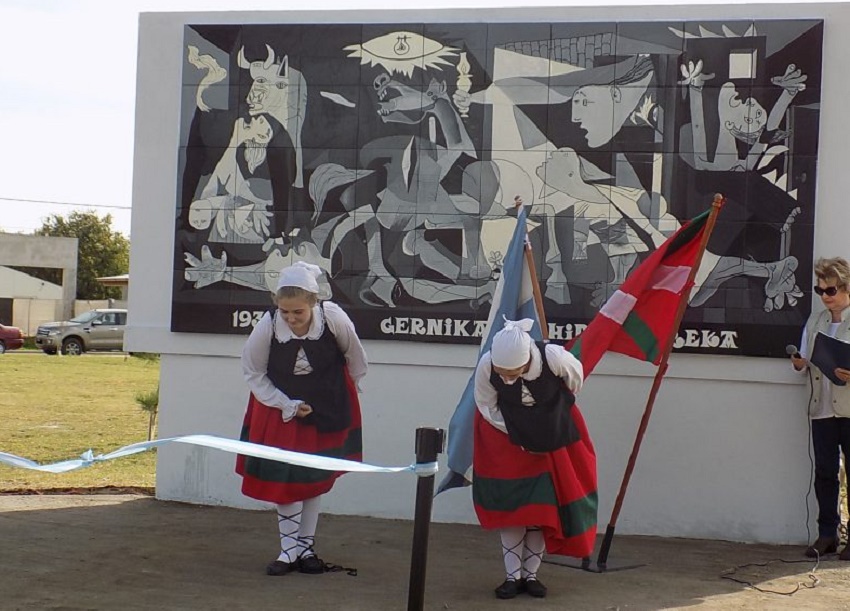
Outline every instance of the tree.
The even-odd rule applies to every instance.
[[[79,240],[78,253],[77,298],[89,300],[120,298],[120,289],[113,287],[106,287],[96,281],[98,277],[113,276],[127,273],[129,269],[129,240],[121,234],[112,229],[112,217],[108,213],[103,219],[94,212],[73,211],[65,217],[58,215],[51,215],[43,223],[42,228],[35,232],[36,235],[58,237],[75,237]],[[61,270],[44,270],[53,272],[53,278],[47,278],[40,274],[41,278],[61,284]]]

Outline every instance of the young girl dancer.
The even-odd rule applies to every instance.
[[[480,523],[484,528],[500,530],[506,579],[494,592],[499,599],[510,599],[521,593],[543,598],[548,590],[538,579],[537,573],[545,552],[581,557],[590,555],[595,541],[597,500],[595,453],[581,415],[574,402],[583,381],[583,367],[575,357],[560,346],[534,342],[528,333],[534,321],[524,319],[519,321],[506,320],[504,328],[494,336],[491,349],[482,356],[476,370],[475,397],[478,410],[475,414],[473,472],[473,500]]]
[[[246,342],[242,356],[243,372],[251,393],[240,440],[300,452],[353,460],[362,460],[361,416],[357,383],[367,372],[367,357],[350,319],[338,305],[330,301],[320,302],[318,280],[322,272],[318,266],[299,262],[281,271],[274,299],[276,306],[259,321]],[[281,554],[267,566],[267,575],[278,576],[294,571],[305,573],[323,573],[326,566],[313,549],[321,495],[329,491],[342,473],[315,469],[239,455],[236,470],[243,478],[242,491],[247,496],[277,504]]]

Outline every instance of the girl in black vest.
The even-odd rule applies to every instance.
[[[367,371],[367,357],[350,319],[339,306],[330,301],[320,302],[318,280],[323,272],[318,266],[299,262],[281,271],[274,300],[277,305],[258,322],[247,341],[242,354],[243,371],[251,394],[240,439],[287,450],[352,460],[362,460],[361,417],[357,384]],[[242,492],[249,497],[274,503],[277,507],[281,554],[267,566],[267,574],[277,576],[296,570],[305,573],[323,573],[324,565],[313,549],[321,495],[329,491],[341,473],[314,469],[258,458],[238,456],[236,470],[243,478]]]
[[[478,519],[484,528],[499,530],[506,575],[505,581],[494,591],[498,598],[507,599],[524,592],[534,597],[544,597],[548,590],[538,579],[537,573],[545,551],[584,558],[592,550],[596,532],[596,471],[594,450],[574,398],[583,383],[583,367],[575,357],[560,346],[534,342],[529,334],[534,321],[525,319],[518,321],[505,320],[504,328],[494,336],[491,349],[480,358],[475,377],[475,397],[477,408],[474,427],[473,498]]]

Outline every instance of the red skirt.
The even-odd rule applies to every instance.
[[[269,407],[260,402],[251,394],[244,420],[240,440],[298,452],[357,461],[362,461],[362,445],[361,412],[355,385],[346,368],[345,377],[351,408],[351,424],[346,430],[329,433],[319,433],[314,426],[303,424],[297,417],[284,423],[279,409]],[[242,492],[249,497],[278,504],[286,504],[311,498],[329,492],[336,479],[344,473],[303,467],[266,459],[237,455],[236,472],[243,477]]]
[[[572,407],[572,416],[580,437],[578,441],[552,452],[534,453],[526,451],[512,443],[507,435],[487,422],[476,409],[474,418],[473,499],[478,520],[485,529],[497,529],[521,526],[538,526],[543,530],[547,553],[583,558],[591,554],[595,541],[597,525],[597,489],[595,452],[582,416],[577,406]]]

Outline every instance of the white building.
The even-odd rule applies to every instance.
[[[241,335],[172,332],[172,289],[180,276],[173,251],[176,186],[179,182],[180,126],[186,127],[183,65],[186,53],[185,26],[191,24],[366,23],[480,23],[485,21],[550,23],[672,21],[707,24],[709,29],[731,20],[824,19],[823,60],[817,169],[817,220],[813,232],[815,256],[845,255],[850,212],[844,198],[844,152],[850,137],[850,125],[843,115],[850,90],[842,62],[850,53],[850,7],[845,4],[732,5],[568,8],[428,11],[427,17],[417,11],[142,14],[140,23],[131,258],[130,319],[125,343],[129,351],[162,353],[160,437],[200,432],[238,438],[247,397],[238,359],[245,337]],[[806,508],[810,471],[808,422],[805,410],[808,389],[784,359],[700,354],[675,354],[661,388],[618,524],[619,533],[783,543],[803,543],[816,515],[813,494]],[[446,427],[476,361],[476,346],[381,340],[367,340],[371,369],[363,385],[364,445],[368,463],[403,466],[413,461],[414,430],[420,426]],[[652,366],[610,354],[586,383],[579,399],[598,453],[600,523],[602,530],[611,512],[655,371]],[[247,507],[261,506],[241,495],[233,456],[177,444],[159,449],[156,496],[163,499]],[[394,518],[412,517],[414,478],[350,474],[341,479],[323,505],[323,511]],[[434,520],[475,522],[468,489],[447,492],[435,499]],[[811,270],[800,270],[800,286],[811,286]]]

